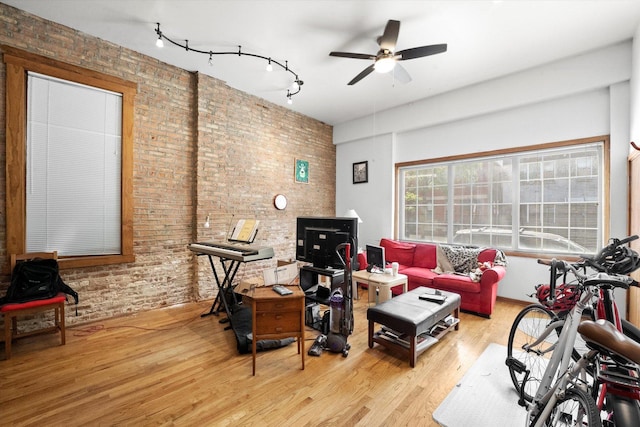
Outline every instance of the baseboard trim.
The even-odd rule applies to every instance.
[[[521,300],[510,298],[499,296],[497,296],[497,300],[503,301],[504,302],[522,305],[523,307],[531,304],[535,302]]]

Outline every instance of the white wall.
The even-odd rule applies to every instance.
[[[387,134],[368,138],[348,144],[344,144],[337,147],[336,163],[336,216],[344,215],[348,209],[355,209],[363,222],[359,226],[359,248],[364,248],[366,244],[378,244],[381,236],[393,236],[394,190],[393,134]],[[368,183],[353,184],[352,175],[353,163],[368,161]]]
[[[602,135],[611,135],[611,236],[622,237],[627,234],[627,182],[626,163],[630,133],[630,89],[632,42],[627,42],[490,81],[343,124],[334,127],[334,141],[337,145],[337,212],[353,208],[364,218],[360,233],[362,242],[377,242],[382,237],[394,236],[395,163],[558,141]],[[500,284],[498,295],[526,301],[535,284],[548,282],[548,271],[533,259],[511,256],[506,277]],[[369,184],[351,185],[350,169],[352,162],[370,161]],[[623,314],[625,297],[621,295],[617,299]],[[390,184],[382,185],[379,178],[390,180]],[[376,217],[365,220],[363,213]]]

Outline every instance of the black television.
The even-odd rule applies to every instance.
[[[349,217],[298,217],[296,229],[296,260],[311,263],[314,267],[324,269],[329,268],[344,269],[343,260],[346,262],[344,250],[340,251],[340,258],[336,253],[336,247],[343,243],[351,243],[351,260],[352,268],[357,268],[357,235],[358,219]]]

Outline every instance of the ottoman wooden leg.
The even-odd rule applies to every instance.
[[[460,318],[460,314],[459,307],[458,307],[454,310],[453,314],[454,318],[458,319]],[[459,322],[455,325],[454,330],[459,330],[459,323],[461,322]]]
[[[416,345],[417,337],[413,336],[410,340],[409,357],[409,363],[411,368],[415,367],[417,359],[416,350]]]
[[[374,324],[375,322],[370,320],[368,323],[368,344],[369,348],[373,348],[373,347],[374,341],[373,343]]]

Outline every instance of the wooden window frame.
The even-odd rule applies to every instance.
[[[603,188],[602,201],[603,205],[601,229],[600,230],[602,241],[606,242],[610,233],[609,217],[610,211],[610,135],[605,135],[598,136],[527,146],[473,153],[459,155],[397,163],[395,165],[395,192],[396,196],[394,201],[395,219],[394,226],[396,239],[400,237],[400,228],[399,211],[401,204],[400,200],[403,196],[400,192],[400,173],[403,168],[414,166],[418,166],[486,157],[513,154],[530,151],[543,150],[599,142],[603,142]],[[550,252],[539,253],[532,251],[513,250],[504,250],[507,255],[536,258],[549,258]],[[573,257],[560,254],[568,260],[573,259]]]
[[[133,251],[133,140],[134,100],[137,90],[137,84],[119,78],[79,67],[3,45],[0,47],[6,67],[6,206],[6,254],[20,254],[26,252],[26,139],[27,85],[27,72],[30,71],[122,94],[122,145],[121,168],[121,253],[116,255],[105,255],[66,257],[59,257],[60,268],[74,268],[134,262],[135,258]]]

